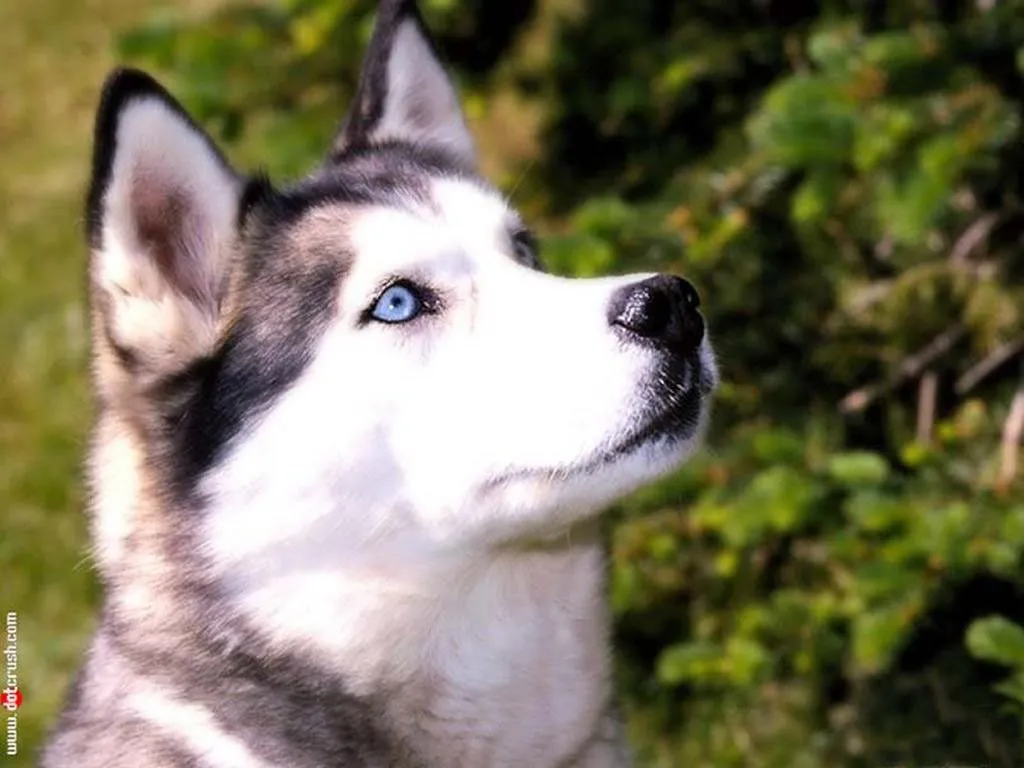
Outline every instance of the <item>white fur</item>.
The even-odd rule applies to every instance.
[[[141,495],[140,457],[132,442],[120,433],[115,423],[109,420],[101,420],[98,424],[95,442],[97,454],[91,465],[91,483],[96,507],[103,510],[103,514],[92,516],[94,550],[98,561],[108,567],[117,567],[121,562],[137,516],[136,506]]]
[[[553,479],[536,476],[494,487],[489,481],[513,469],[557,470],[584,460],[621,439],[640,419],[646,382],[655,368],[654,352],[621,344],[608,326],[607,309],[613,290],[645,275],[574,281],[533,272],[512,259],[506,224],[514,218],[500,197],[466,181],[436,181],[432,207],[373,209],[357,216],[349,234],[358,257],[343,284],[339,315],[322,340],[308,369],[228,455],[202,488],[212,501],[205,538],[216,574],[228,585],[244,614],[276,642],[304,650],[343,674],[358,694],[394,684],[424,691],[422,709],[394,716],[431,736],[449,765],[550,765],[596,730],[608,689],[607,622],[602,599],[601,551],[577,529],[610,501],[677,466],[695,448],[698,436],[679,445],[651,444],[591,473]],[[407,326],[354,326],[383,277],[413,274],[440,290],[445,312]],[[327,210],[310,214],[317,227],[331,225]],[[701,354],[713,371],[710,345]]]
[[[155,727],[171,740],[197,758],[199,765],[210,768],[273,768],[271,764],[264,761],[254,754],[242,740],[224,732],[218,724],[215,715],[200,704],[184,701],[157,686],[139,682],[141,689],[132,693],[125,703],[128,710]]]

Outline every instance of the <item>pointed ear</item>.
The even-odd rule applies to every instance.
[[[211,350],[215,343],[230,254],[235,240],[242,182],[210,140],[163,88],[143,72],[118,69],[106,80],[96,120],[92,176],[86,213],[94,326],[100,377],[119,375],[110,365],[104,366],[104,356],[124,376],[144,375],[157,376],[175,372]]]
[[[348,148],[388,141],[401,141],[445,150],[466,167],[472,169],[476,166],[474,144],[461,110],[458,94],[442,63],[432,39],[413,0],[381,0],[373,36],[363,63],[363,71],[350,113],[334,143],[331,159],[339,158]]]

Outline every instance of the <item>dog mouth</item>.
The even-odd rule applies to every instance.
[[[584,460],[576,465],[572,474],[592,471],[632,454],[644,447],[655,443],[664,442],[676,443],[691,438],[698,428],[705,395],[703,388],[687,390],[684,394],[645,418],[643,422],[609,447],[602,450],[592,457]]]
[[[682,366],[673,366],[659,376],[650,397],[651,402],[658,403],[658,408],[650,408],[640,424],[608,448],[603,449],[594,457],[582,462],[583,466],[595,469],[631,454],[647,445],[662,442],[676,443],[692,438],[699,428],[704,405],[717,386],[717,370],[714,365],[703,365],[699,359],[692,359]]]

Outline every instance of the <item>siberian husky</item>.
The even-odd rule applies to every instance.
[[[99,408],[89,458],[94,550],[105,594],[99,626],[41,761],[46,768],[406,766],[623,766],[631,762],[611,691],[605,553],[593,522],[603,506],[676,468],[700,443],[717,374],[694,287],[677,276],[644,274],[601,279],[563,279],[541,271],[530,231],[501,194],[481,179],[455,90],[412,1],[384,0],[349,117],[322,164],[286,189],[237,173],[167,91],[142,72],[118,69],[105,83],[96,123],[92,181],[87,203],[94,383]]]

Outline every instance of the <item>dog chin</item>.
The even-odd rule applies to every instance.
[[[503,511],[499,517],[514,523],[495,534],[500,543],[531,541],[569,541],[574,538],[568,533],[579,525],[594,519],[605,509],[620,499],[678,469],[700,445],[707,421],[707,408],[703,405],[694,421],[683,430],[655,432],[624,450],[604,451],[582,461],[558,467],[540,468],[506,473],[490,480],[476,497],[477,501],[492,509]]]
[[[683,428],[652,432],[629,450],[598,462],[594,467],[582,470],[581,475],[592,478],[603,474],[624,476],[627,480],[634,480],[635,486],[654,481],[680,467],[696,450],[703,440],[707,422],[705,409],[702,405],[696,414],[687,420]]]
[[[488,489],[488,496],[506,510],[519,510],[513,517],[524,519],[531,535],[538,534],[540,528],[553,530],[556,536],[566,525],[597,515],[605,508],[637,489],[661,478],[679,468],[701,443],[698,434],[682,435],[656,436],[626,453],[596,464],[541,470],[504,477]],[[523,511],[530,511],[526,518],[519,518]]]
[[[487,481],[487,491],[524,491],[528,494],[543,490],[542,496],[559,497],[565,504],[576,498],[584,505],[605,504],[671,472],[683,464],[702,442],[708,419],[708,407],[704,395],[694,392],[690,398],[670,409],[658,412],[644,419],[640,425],[617,436],[604,447],[576,461],[556,466],[514,469]]]

